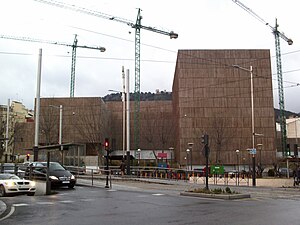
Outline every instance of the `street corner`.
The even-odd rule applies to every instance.
[[[7,208],[6,204],[1,200],[0,201],[0,220],[1,222],[2,215],[3,215]]]

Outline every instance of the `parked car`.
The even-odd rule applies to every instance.
[[[57,162],[50,162],[49,167],[49,178],[51,183],[51,187],[54,188],[54,187],[69,186],[67,187],[72,188],[75,186],[76,182],[75,176],[69,171],[67,170],[61,165]],[[39,179],[46,180],[47,170],[47,162],[33,162],[29,164],[29,166],[26,171],[26,176],[31,177],[35,179]],[[31,169],[30,168],[32,167],[32,171],[30,171]]]
[[[293,170],[286,168],[279,168],[278,172],[280,177],[287,177],[288,172],[289,173],[289,177],[293,177]]]
[[[5,173],[1,173],[0,176],[0,197],[4,197],[5,196],[10,195],[27,194],[28,196],[32,196],[35,194],[36,190],[36,186],[34,181],[27,180],[19,178],[19,177],[13,174]]]
[[[16,164],[12,163],[3,163],[1,166],[1,173],[7,173],[14,174],[18,175],[18,176],[23,178],[25,174],[25,171],[20,169]]]

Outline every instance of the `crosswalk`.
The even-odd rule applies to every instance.
[[[57,204],[70,204],[78,202],[92,202],[97,200],[94,198],[80,198],[76,200],[67,200],[49,201],[37,201],[33,203],[25,203],[19,202],[21,203],[15,203],[11,205],[14,207],[24,207],[34,205],[41,205],[45,206],[49,205],[49,206]],[[150,193],[148,194],[138,195],[135,197],[142,198],[146,198],[152,196],[163,196],[166,194],[160,193]],[[111,190],[106,190],[110,192],[114,191],[118,191],[117,190],[109,189]],[[62,194],[62,196],[66,196],[64,195]]]

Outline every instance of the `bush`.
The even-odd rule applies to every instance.
[[[270,176],[274,177],[275,176],[275,172],[274,169],[269,169],[268,172],[268,176]]]
[[[229,194],[232,194],[232,192],[230,188],[228,187],[226,187],[225,192]]]
[[[233,191],[228,187],[226,187],[225,190],[223,190],[220,188],[212,189],[200,188],[192,190],[191,192],[197,193],[212,194],[237,194],[237,192]]]

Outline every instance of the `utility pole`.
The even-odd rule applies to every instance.
[[[127,150],[126,154],[127,162],[127,175],[130,175],[130,96],[129,79],[129,69],[127,69],[126,74],[126,85],[127,103],[126,101],[127,105],[126,109],[127,115],[127,133],[126,131],[127,139]]]
[[[202,144],[204,144],[204,153],[206,160],[206,168],[205,172],[206,180],[206,187],[207,191],[209,189],[208,184],[208,177],[209,173],[208,169],[209,155],[210,151],[209,148],[208,144],[209,146],[209,136],[207,134],[203,134],[205,135],[202,135],[202,139],[201,140]]]
[[[40,98],[41,80],[41,76],[42,58],[42,49],[39,49],[38,67],[37,76],[37,84],[36,97],[35,120],[35,140],[33,149],[34,155],[34,161],[38,161],[38,153],[39,135],[39,124],[40,106]]]

